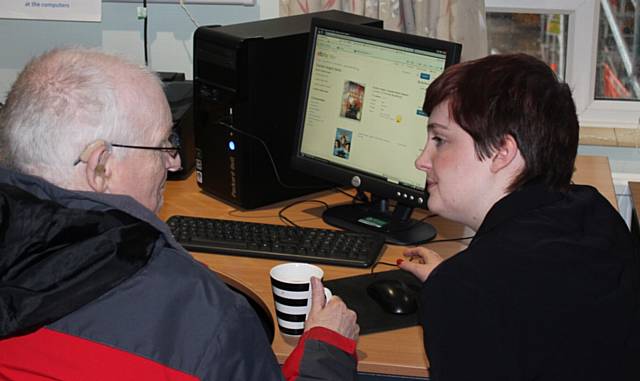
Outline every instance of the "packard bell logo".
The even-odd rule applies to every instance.
[[[237,191],[236,174],[236,170],[235,157],[233,156],[229,156],[230,182],[231,180],[231,195],[233,198],[237,198]]]

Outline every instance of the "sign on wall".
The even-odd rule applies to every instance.
[[[256,0],[184,0],[184,4],[207,4],[214,5],[212,4],[223,5],[237,5],[252,6],[256,4]],[[164,3],[179,4],[179,0],[147,0],[148,3]],[[140,0],[102,0],[105,2],[116,2],[133,3],[135,2],[140,3]]]
[[[0,18],[23,19],[50,20],[83,21],[90,21],[97,22],[101,21],[101,0],[2,0],[0,3]]]

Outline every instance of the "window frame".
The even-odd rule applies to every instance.
[[[534,13],[546,14],[559,13],[568,15],[568,22],[566,80],[572,89],[579,119],[582,126],[599,127],[636,128],[640,114],[640,101],[595,100],[595,82],[599,17],[599,10],[601,2],[607,0],[539,0],[535,2],[528,0],[485,0],[485,8],[487,12]],[[582,36],[578,42],[575,36]]]

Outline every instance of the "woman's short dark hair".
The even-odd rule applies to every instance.
[[[510,54],[506,55],[493,55],[451,66],[428,87],[423,108],[428,116],[439,103],[449,100],[449,109],[452,119],[471,135],[475,143],[475,150],[479,160],[489,158],[501,144],[505,136],[511,135],[516,141],[525,162],[525,168],[513,181],[508,190],[512,192],[533,179],[540,181],[550,189],[563,190],[568,187],[573,173],[579,135],[579,128],[575,106],[568,84],[559,81],[554,72],[544,62],[525,54]]]

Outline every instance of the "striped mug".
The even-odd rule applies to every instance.
[[[305,263],[284,263],[271,268],[270,275],[272,288],[278,324],[281,334],[289,336],[300,336],[304,331],[304,323],[311,306],[312,294],[310,280],[312,276],[322,279],[324,273],[320,267]],[[324,288],[326,300],[330,299],[332,295],[330,289]]]

